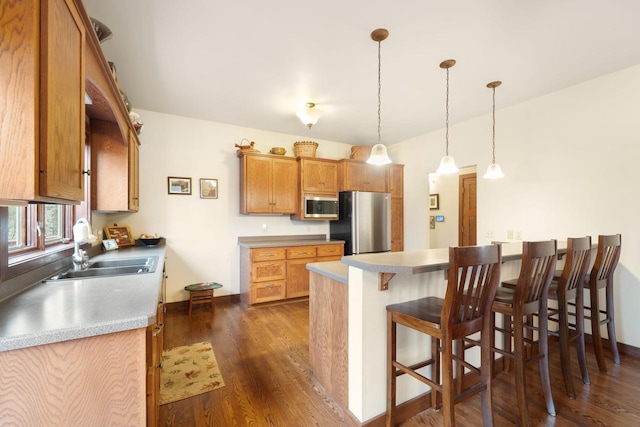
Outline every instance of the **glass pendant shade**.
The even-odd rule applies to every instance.
[[[458,167],[456,166],[455,161],[453,157],[446,154],[441,160],[440,164],[436,172],[438,175],[455,173],[459,171]]]
[[[382,144],[377,144],[372,147],[370,156],[366,162],[369,164],[382,165],[391,163],[391,160],[388,155],[386,146]]]
[[[491,163],[488,167],[486,172],[483,177],[487,179],[495,179],[502,178],[505,176],[504,175],[499,164],[495,163]]]
[[[316,104],[312,103],[307,103],[306,106],[307,108],[296,113],[297,116],[299,117],[303,124],[307,125],[310,128],[317,123],[321,115],[320,111],[314,108]]]

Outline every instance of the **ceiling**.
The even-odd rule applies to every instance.
[[[390,145],[445,126],[446,71],[438,66],[444,60],[454,58],[458,62],[450,71],[449,121],[453,124],[491,111],[491,91],[485,85],[496,79],[504,82],[496,91],[496,109],[502,108],[640,63],[640,3],[636,0],[480,0],[403,0],[323,0],[315,3],[298,0],[261,1],[161,0],[83,0],[90,15],[108,26],[114,35],[102,44],[109,60],[115,62],[119,83],[135,108],[254,128],[357,145],[369,145],[377,143],[378,43],[371,40],[370,33],[380,26],[389,30],[389,37],[381,43],[381,141]],[[308,130],[294,114],[308,102],[315,102],[323,115],[315,126]]]

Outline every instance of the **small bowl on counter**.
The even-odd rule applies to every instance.
[[[144,238],[140,237],[136,240],[138,240],[147,246],[155,246],[159,243],[161,239],[164,239],[162,237]]]

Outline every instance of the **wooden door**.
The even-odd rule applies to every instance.
[[[278,213],[289,214],[296,213],[298,184],[298,163],[293,159],[273,159],[272,174],[272,180],[273,184],[272,191],[272,213]]]
[[[381,192],[387,192],[387,166],[383,165],[366,165],[366,191]]]
[[[315,257],[306,259],[296,259],[287,261],[287,283],[286,298],[293,298],[307,296],[309,295],[309,271],[306,267],[307,263],[312,263],[316,261]]]
[[[243,158],[244,165],[242,189],[244,193],[241,202],[241,213],[272,213],[272,163],[270,158],[258,156],[249,156]]]
[[[459,175],[459,246],[469,246],[477,244],[476,211],[477,198],[477,177],[476,173]]]
[[[84,153],[85,111],[84,102],[85,90],[84,53],[85,31],[80,14],[72,0],[55,0],[41,3],[43,19],[42,23],[41,76],[40,107],[40,195],[44,196],[75,201],[84,201]]]

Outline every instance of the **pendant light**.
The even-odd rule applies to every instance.
[[[494,81],[487,84],[488,88],[492,89],[493,93],[493,115],[492,148],[492,162],[487,169],[486,174],[482,177],[489,179],[496,179],[505,177],[501,170],[500,165],[496,163],[495,158],[495,88],[501,85],[502,81]]]
[[[381,28],[374,30],[371,34],[371,40],[378,42],[378,130],[378,143],[373,146],[371,152],[370,156],[367,161],[368,164],[382,165],[391,163],[391,160],[388,156],[387,149],[385,145],[381,143],[381,42],[387,38],[389,33],[386,29]]]
[[[309,102],[306,105],[306,109],[297,112],[296,115],[299,117],[303,124],[308,125],[309,129],[314,125],[315,125],[320,117],[321,113],[319,110],[315,109],[315,103]]]
[[[453,58],[445,61],[440,64],[440,68],[446,69],[446,131],[445,135],[446,145],[445,156],[441,159],[440,164],[436,172],[438,174],[450,174],[458,172],[458,168],[453,157],[449,155],[449,69],[457,63]]]

